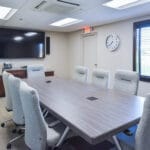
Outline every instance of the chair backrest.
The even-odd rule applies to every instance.
[[[136,95],[138,90],[139,76],[137,72],[124,70],[117,70],[115,74],[115,76],[114,89],[122,92],[134,95]]]
[[[45,77],[44,70],[44,66],[40,65],[28,65],[27,68],[27,74],[28,78],[32,78],[39,77],[44,79]]]
[[[89,72],[87,67],[81,66],[77,66],[75,69],[75,77],[74,77],[76,81],[83,82],[81,83],[86,83],[87,81],[88,76],[88,72]]]
[[[10,74],[5,71],[3,71],[2,76],[4,87],[5,91],[6,103],[6,108],[8,111],[12,111],[13,110],[12,105],[12,100],[9,88],[8,82],[8,78]]]
[[[139,124],[136,132],[135,141],[136,145],[135,143],[136,150],[149,150],[150,148],[150,127],[149,129],[150,125],[150,94],[148,95],[147,95],[144,105],[143,113]]]
[[[21,100],[25,117],[25,142],[30,149],[35,150],[44,150],[46,147],[47,135],[46,124],[41,111],[39,101],[39,96],[37,91],[31,87],[29,87],[26,83],[22,81],[20,85],[20,92]]]
[[[15,123],[15,124],[19,125],[23,125],[25,124],[24,115],[22,107],[22,105],[20,97],[20,84],[21,80],[20,79],[13,76],[14,75],[9,75],[8,82],[10,93],[12,98],[13,114],[13,120]]]
[[[92,83],[97,86],[104,88],[108,88],[109,74],[109,72],[104,70],[96,69],[94,71],[93,69],[92,78]]]

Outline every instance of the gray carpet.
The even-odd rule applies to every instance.
[[[13,134],[12,131],[14,127],[13,122],[9,122],[6,127],[7,128],[1,128],[0,126],[0,150],[6,150],[6,146],[9,140],[10,140],[15,137],[16,137],[17,134]],[[1,124],[4,120],[11,119],[11,117],[12,113],[11,112],[7,112],[5,109],[5,100],[4,98],[0,98],[0,122]],[[28,149],[25,145],[23,137],[22,139],[21,139],[16,142],[12,144],[12,149],[10,150],[28,150]]]

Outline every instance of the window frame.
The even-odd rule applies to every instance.
[[[145,21],[135,22],[133,25],[133,71],[137,71],[139,68],[139,76],[141,81],[150,82],[150,76],[146,77],[148,76],[145,76],[141,75],[140,71],[141,73],[140,65],[141,67],[141,60],[140,62],[141,58],[140,60],[141,55],[140,54],[140,49],[138,53],[139,53],[138,55],[139,61],[138,59],[139,62],[138,67],[139,67],[137,70],[136,63],[136,58],[137,54],[136,45],[136,38],[137,40],[136,35],[136,29],[139,28],[146,27],[150,27],[150,20],[143,20]],[[141,43],[140,39],[139,38],[139,48]]]

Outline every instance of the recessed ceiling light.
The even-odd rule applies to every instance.
[[[21,36],[17,36],[13,38],[15,41],[22,41],[23,39],[23,37]]]
[[[125,9],[131,7],[132,7],[143,4],[150,2],[150,0],[112,0],[108,2],[103,4],[103,6],[105,6],[117,9]]]
[[[29,32],[25,33],[25,36],[29,37],[37,35],[37,32]]]
[[[7,7],[0,6],[0,19],[7,20],[9,19],[16,13],[17,9],[14,9]]]
[[[78,19],[72,18],[66,18],[55,22],[49,25],[54,26],[63,27],[72,25],[83,21]]]

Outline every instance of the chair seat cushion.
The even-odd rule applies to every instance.
[[[60,124],[54,127],[55,128],[49,128],[47,125],[47,145],[50,147],[56,145],[54,144],[58,144],[57,143],[60,138],[62,134],[65,129],[65,126],[64,125],[60,123]]]
[[[131,149],[134,149],[135,143],[135,134],[137,129],[137,125],[134,126],[130,128],[129,129],[132,134],[131,136],[126,135],[124,132],[122,132],[118,134],[117,135],[118,141],[119,139],[120,144],[125,146],[125,145],[129,147],[131,147]]]

